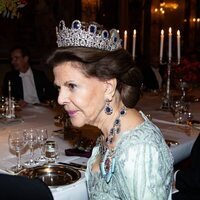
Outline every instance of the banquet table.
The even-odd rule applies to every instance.
[[[183,124],[179,124],[175,123],[175,119],[172,113],[173,112],[165,111],[161,109],[160,109],[162,102],[162,94],[158,94],[153,92],[146,92],[141,98],[138,104],[137,103],[137,108],[138,110],[142,110],[145,114],[150,116],[151,120],[160,128],[162,133],[163,133],[165,139],[174,141],[178,143],[178,145],[173,145],[170,147],[172,154],[174,158],[174,164],[176,164],[185,159],[189,156],[193,145],[200,131],[199,129],[191,128],[193,127]],[[190,111],[192,114],[194,120],[200,121],[200,103],[199,101],[197,102],[189,103]],[[198,91],[195,91],[194,95],[198,95]]]
[[[32,105],[25,108],[19,111],[20,120],[12,121],[14,122],[4,123],[0,122],[0,172],[4,173],[10,167],[16,164],[16,156],[9,150],[8,141],[8,136],[9,132],[15,129],[40,128],[45,128],[48,130],[49,138],[56,141],[58,145],[59,156],[56,162],[70,162],[72,161],[77,163],[86,165],[87,161],[87,158],[76,156],[66,156],[64,152],[66,148],[71,148],[74,146],[68,140],[64,140],[64,135],[59,132],[54,131],[61,128],[54,125],[54,116],[58,113],[53,109],[47,107],[41,106]],[[159,96],[148,93],[143,95],[136,108],[140,110],[146,114],[150,114],[154,123],[160,128],[165,138],[171,140],[177,141],[180,144],[176,145],[172,145],[170,148],[174,159],[174,164],[175,164],[188,157],[190,153],[193,144],[198,134],[198,131],[193,131],[184,126],[173,124],[173,117],[171,113],[160,110],[159,107],[161,102],[161,98]],[[55,188],[50,188],[55,200],[88,200],[86,185],[84,176],[84,172],[82,170],[81,174],[81,178],[76,182],[70,185],[62,186]],[[200,116],[198,112],[200,107],[200,102],[190,104],[191,109],[193,112],[194,118],[199,120]],[[29,152],[26,148],[22,153],[22,162],[27,161]],[[39,149],[36,149],[36,157],[38,154]],[[92,134],[89,130],[88,135]]]
[[[73,147],[71,143],[65,140],[63,134],[58,133],[53,131],[61,128],[54,125],[54,116],[58,114],[55,110],[40,106],[34,106],[32,105],[25,108],[17,114],[21,117],[16,120],[11,121],[7,122],[0,122],[0,173],[11,173],[8,169],[16,164],[17,160],[16,159],[16,155],[12,153],[9,149],[8,141],[8,137],[9,133],[16,129],[24,129],[35,128],[33,129],[45,128],[47,129],[50,140],[54,140],[57,141],[59,154],[56,162],[68,162],[72,161],[77,163],[86,165],[87,159],[78,157],[79,156],[68,157],[64,155],[64,150]],[[76,182],[72,184],[64,186],[54,187],[50,187],[55,200],[88,200],[87,192],[84,175],[84,172],[81,171],[81,178]],[[29,152],[26,147],[22,152],[22,163],[29,159]],[[39,156],[39,149],[35,149],[35,158]]]

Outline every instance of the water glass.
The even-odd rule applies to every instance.
[[[15,131],[14,131],[9,134],[8,141],[10,149],[14,151],[17,155],[17,165],[11,168],[12,171],[17,172],[18,172],[23,168],[21,164],[21,153],[20,153],[22,149],[26,146],[27,143],[24,136],[23,131],[17,130]]]
[[[47,159],[49,164],[50,163],[55,163],[56,159],[58,155],[58,147],[56,141],[52,140],[48,140],[47,142],[46,140],[45,147],[45,156]]]
[[[40,147],[41,153],[40,158],[39,156],[38,161],[46,161],[45,152],[44,146],[48,138],[48,134],[47,129],[37,129],[38,139],[38,143]]]
[[[28,167],[32,167],[40,163],[34,159],[34,148],[36,145],[38,141],[37,132],[36,130],[32,129],[27,129],[29,130],[24,130],[24,132],[25,140],[26,140],[30,150],[30,160],[26,162],[25,163],[26,166]]]
[[[182,124],[188,122],[186,121],[192,118],[192,114],[189,111],[189,104],[185,102],[181,101],[174,101],[172,107],[172,111],[175,118],[175,122],[177,123],[181,123]]]

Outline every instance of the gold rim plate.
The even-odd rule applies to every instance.
[[[40,179],[49,186],[51,187],[55,187],[67,185],[74,183],[80,179],[81,175],[81,174],[78,170],[73,168],[74,167],[67,166],[60,164],[48,164],[50,165],[45,165],[32,168],[23,169],[18,175],[25,176],[32,179],[34,178],[38,178]]]

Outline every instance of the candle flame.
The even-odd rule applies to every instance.
[[[164,30],[162,28],[161,33],[161,35],[164,35]]]
[[[124,33],[125,36],[127,36],[127,30],[125,30]]]
[[[177,30],[177,36],[180,36],[180,30]]]
[[[133,30],[133,35],[136,36],[136,29]]]
[[[169,27],[169,34],[172,34],[172,29],[173,28]]]

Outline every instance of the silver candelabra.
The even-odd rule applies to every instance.
[[[160,59],[160,63],[161,65],[165,65],[167,64],[167,79],[166,90],[162,98],[161,109],[167,111],[171,111],[172,102],[171,95],[171,70],[172,64],[174,65],[178,65],[180,64],[180,60],[177,61],[172,63],[172,61],[171,57],[169,57],[168,62],[166,62],[166,63],[161,60],[163,59]]]

